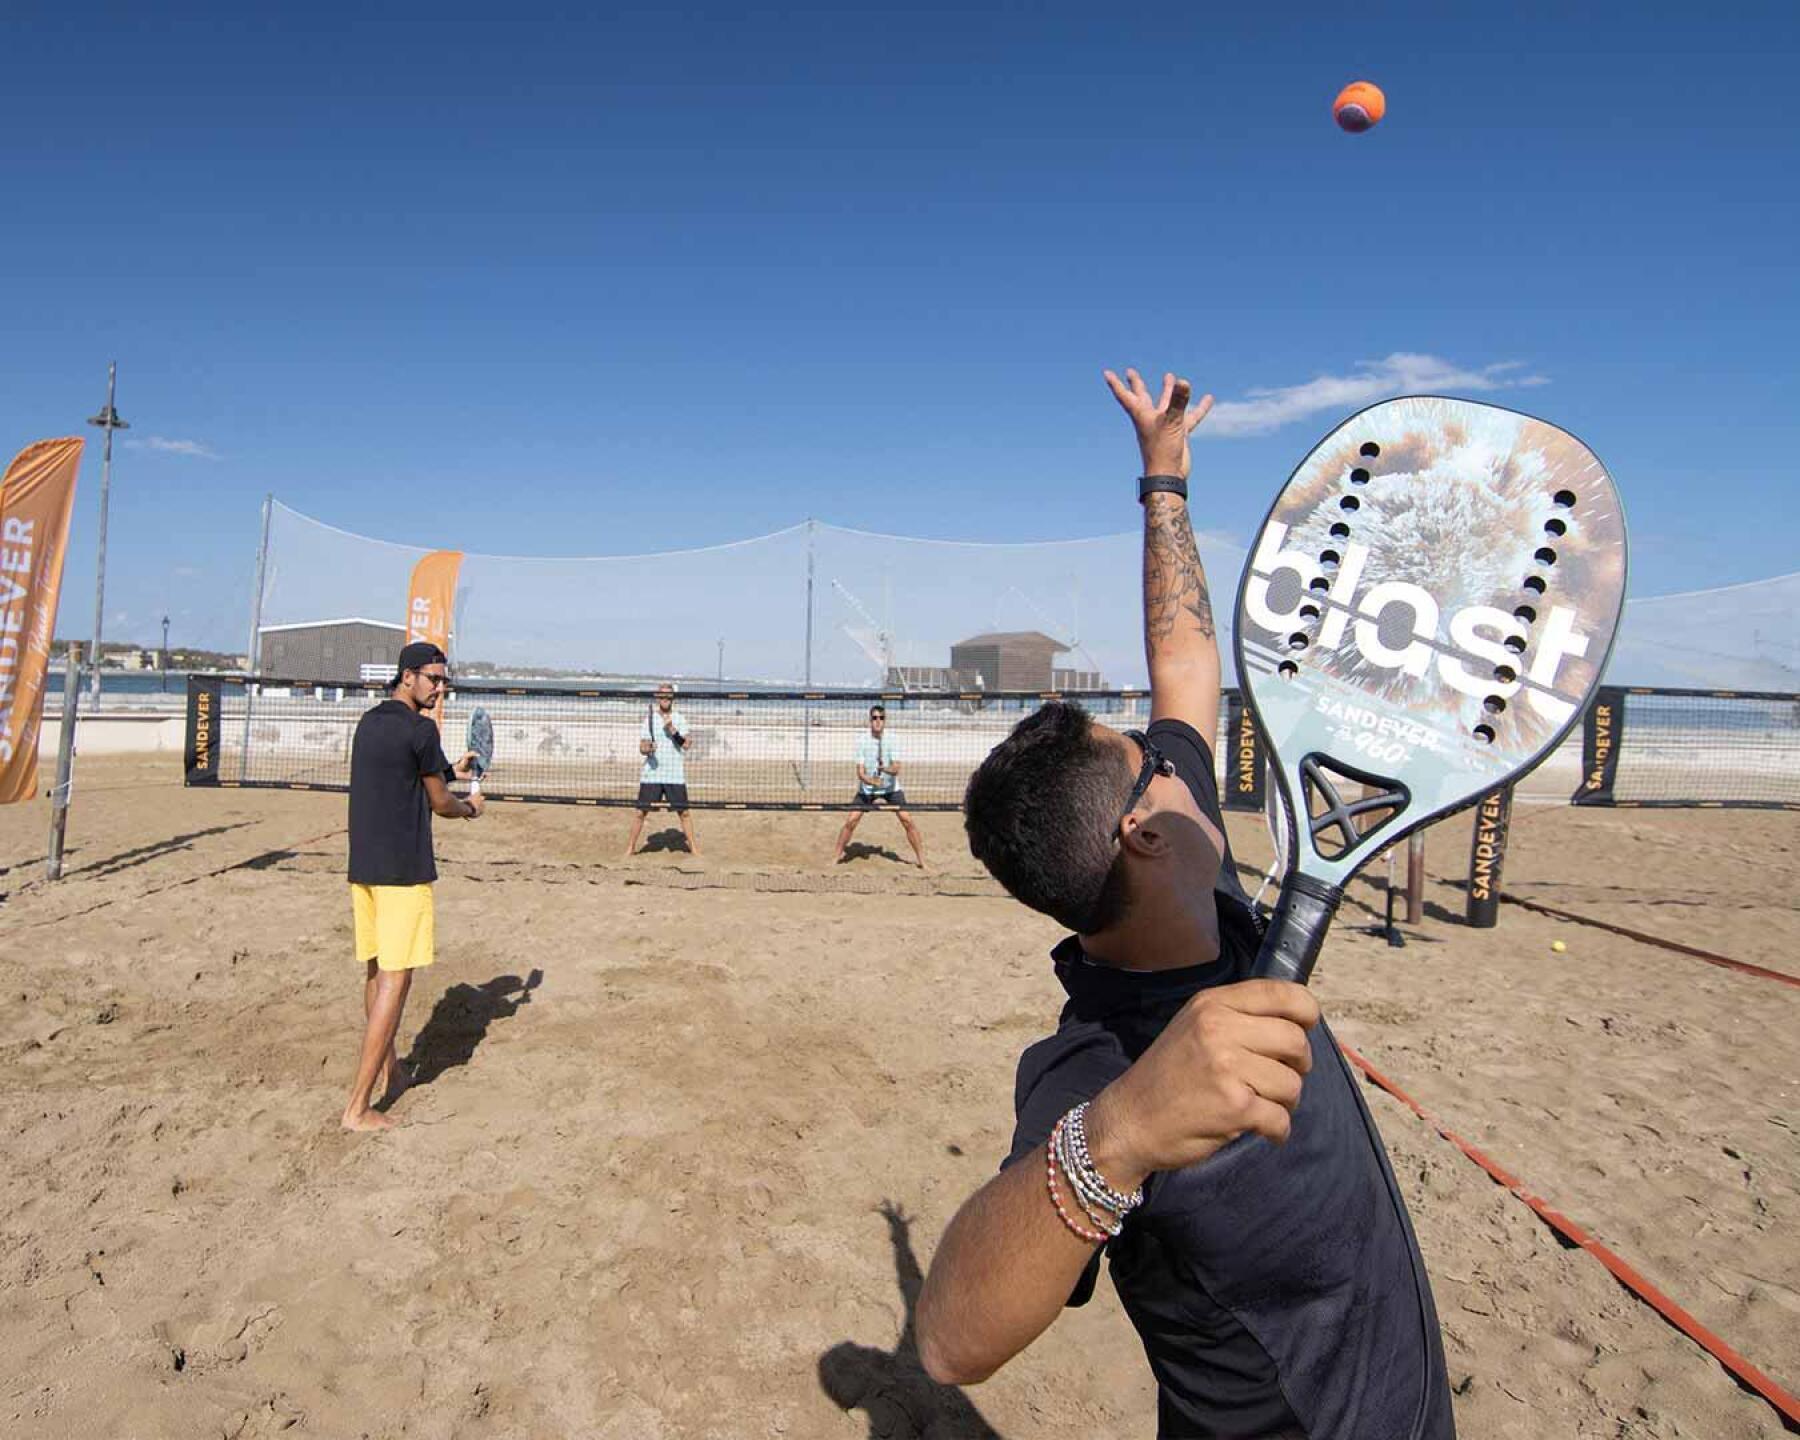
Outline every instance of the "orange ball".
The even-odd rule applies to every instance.
[[[1333,104],[1333,114],[1339,126],[1347,132],[1360,133],[1371,128],[1383,118],[1386,108],[1385,96],[1380,88],[1370,82],[1358,81],[1346,86],[1338,95]]]

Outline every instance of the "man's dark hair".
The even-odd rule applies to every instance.
[[[1080,705],[1050,701],[1024,720],[987,757],[970,780],[964,800],[965,826],[972,853],[1014,897],[1082,934],[1095,934],[1117,921],[1125,904],[1123,868],[1115,866],[1119,848],[1114,841],[1119,814],[1132,783],[1129,763],[1119,749],[1103,742],[1092,718]]]
[[[869,714],[869,719],[878,718],[885,718],[886,713],[884,706],[878,704],[871,707]]]

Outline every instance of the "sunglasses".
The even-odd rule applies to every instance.
[[[436,688],[447,687],[451,682],[451,678],[447,675],[434,675],[419,671],[419,677]]]
[[[1134,812],[1155,776],[1171,777],[1175,774],[1175,766],[1140,730],[1124,731],[1126,738],[1136,742],[1143,751],[1143,762],[1119,820],[1113,828],[1112,838],[1117,841],[1120,824]]]

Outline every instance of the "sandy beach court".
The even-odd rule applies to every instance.
[[[1016,1054],[1054,1026],[1060,995],[1045,956],[1057,929],[1004,897],[966,854],[958,815],[919,816],[938,874],[920,877],[890,816],[866,821],[843,868],[827,867],[838,816],[696,812],[703,861],[681,854],[672,819],[652,817],[650,852],[621,863],[626,810],[498,804],[476,825],[439,822],[438,962],[416,984],[400,1040],[419,1070],[389,1136],[350,1136],[337,1127],[362,1019],[345,879],[342,795],[181,788],[173,758],[83,762],[63,883],[44,882],[45,800],[0,810],[0,1135],[0,1432],[19,1437],[763,1437],[1138,1436],[1154,1431],[1154,1385],[1109,1285],[988,1384],[961,1392],[933,1385],[911,1354],[909,1308],[942,1227],[1006,1151]],[[1800,989],[1508,904],[1495,931],[1461,923],[1470,823],[1462,816],[1430,833],[1427,915],[1398,950],[1361,931],[1380,911],[1382,865],[1352,889],[1314,983],[1337,1035],[1790,1390],[1800,1385]],[[1784,1433],[1773,1410],[1389,1096],[1368,1090],[1431,1267],[1463,1437],[1765,1437]],[[1784,813],[1520,808],[1504,880],[1508,893],[1788,973],[1800,973],[1800,817]],[[1259,818],[1230,817],[1241,860],[1267,863]]]

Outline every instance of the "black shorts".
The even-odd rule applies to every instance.
[[[906,803],[903,789],[896,788],[887,792],[866,793],[859,789],[853,800],[853,804],[859,809],[866,811],[886,807],[902,808]]]
[[[660,800],[678,813],[690,809],[687,788],[684,783],[671,784],[663,783],[640,783],[635,807],[641,811],[647,811]]]

